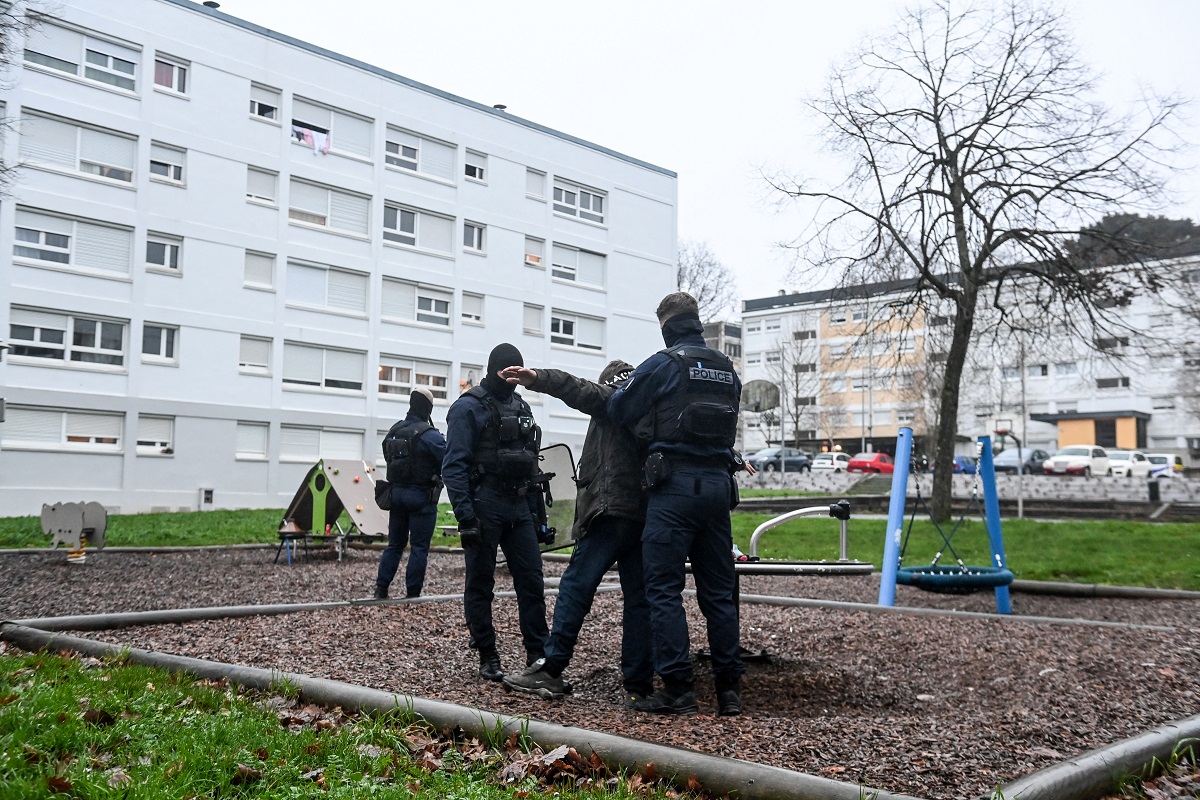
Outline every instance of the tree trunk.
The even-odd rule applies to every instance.
[[[956,308],[953,336],[945,365],[944,378],[940,394],[940,421],[936,438],[935,467],[931,503],[931,513],[934,519],[940,522],[949,518],[951,507],[953,468],[959,404],[961,379],[967,356],[973,329],[977,293],[973,286],[967,286],[959,298]]]

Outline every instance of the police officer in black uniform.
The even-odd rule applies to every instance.
[[[642,535],[644,580],[651,617],[655,669],[664,684],[658,692],[633,704],[635,709],[666,714],[697,714],[687,622],[682,600],[686,577],[685,563],[690,559],[699,605],[706,620],[720,716],[741,714],[740,679],[745,670],[739,654],[738,612],[734,595],[735,575],[729,510],[736,504],[736,485],[731,473],[743,467],[732,449],[736,432],[741,384],[727,356],[706,346],[695,298],[679,291],[665,297],[656,311],[667,348],[645,360],[609,400],[609,418],[632,429],[648,446],[644,480],[650,491],[645,528]]]
[[[446,442],[442,435],[432,424],[433,396],[427,388],[419,387],[411,391],[409,409],[405,418],[393,425],[383,440],[382,447],[387,465],[386,479],[390,485],[390,507],[388,545],[381,557],[377,575],[374,599],[386,599],[389,595],[389,587],[396,574],[402,555],[411,535],[411,551],[406,571],[406,598],[420,596],[423,587],[430,545],[436,521],[437,503],[441,488],[441,463],[445,454]]]
[[[523,366],[523,359],[517,347],[506,343],[495,346],[490,355],[486,374],[480,384],[464,393],[450,408],[447,419],[447,448],[441,471],[458,525],[466,563],[464,609],[472,647],[478,649],[481,679],[500,681],[504,677],[497,648],[492,616],[497,548],[503,550],[517,596],[519,621],[527,666],[543,656],[548,635],[541,556],[534,517],[540,512],[541,492],[529,482],[537,470],[540,433],[528,405],[498,373],[508,366]]]

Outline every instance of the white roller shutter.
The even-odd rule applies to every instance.
[[[482,320],[483,312],[483,296],[463,292],[461,306],[461,313],[464,319],[468,319],[472,321],[478,321]]]
[[[12,308],[10,318],[10,325],[21,325],[45,329],[65,331],[67,327],[67,317],[63,315],[23,308]]]
[[[363,460],[363,433],[359,431],[342,431],[322,430],[321,435],[320,454],[322,458]]]
[[[323,382],[323,349],[289,343],[285,343],[283,358],[283,380],[287,382],[300,383],[305,385],[320,386]]]
[[[74,223],[69,219],[47,215],[21,209],[17,209],[15,217],[15,226],[21,228],[27,228],[69,236],[74,235]]]
[[[321,432],[319,428],[311,428],[282,425],[280,431],[280,458],[303,459],[315,462],[320,456]]]
[[[525,331],[538,334],[543,333],[543,308],[539,306],[525,305],[523,316],[523,326]]]
[[[46,22],[32,26],[28,32],[25,49],[66,61],[78,65],[83,57],[83,35]]]
[[[247,181],[247,194],[252,197],[269,200],[274,202],[276,198],[276,187],[277,177],[275,173],[248,166]]]
[[[246,283],[252,283],[267,286],[273,286],[274,256],[247,251],[245,255],[245,270],[244,279]]]
[[[243,336],[240,341],[239,356],[239,363],[246,366],[269,366],[270,362],[271,340],[248,337]]]
[[[422,140],[417,136],[408,132],[389,127],[387,137],[389,141],[405,146],[416,149],[420,152]]]
[[[335,381],[342,383],[356,384],[361,389],[364,380],[365,362],[365,354],[361,352],[334,350],[326,350],[325,355],[325,376],[326,382]]]
[[[298,210],[322,216],[326,216],[329,212],[329,189],[300,181],[293,178],[290,183],[289,207]]]
[[[22,160],[38,163],[51,164],[74,170],[78,167],[76,155],[79,127],[57,120],[27,114],[22,121],[19,148],[19,155]]]
[[[445,180],[453,180],[455,174],[454,170],[456,147],[443,143],[423,138],[420,153],[420,171]]]
[[[182,152],[176,149],[155,143],[151,144],[151,160],[158,161],[179,166],[183,166],[184,156]]]
[[[74,264],[82,266],[126,273],[130,270],[132,247],[132,231],[80,222],[76,226],[76,243],[73,255]]]
[[[367,288],[367,276],[360,273],[345,272],[331,269],[328,273],[328,305],[333,308],[338,308],[358,312],[366,312]]]
[[[172,442],[173,438],[173,417],[157,417],[139,416],[137,428],[137,441]]]
[[[368,229],[370,200],[366,197],[337,191],[330,191],[330,227],[361,234],[368,234]]]
[[[372,152],[373,121],[345,113],[334,111],[333,116],[333,127],[331,133],[333,137],[333,149],[365,157],[370,157]]]
[[[454,219],[442,217],[423,212],[419,215],[418,246],[427,249],[443,252],[452,252],[454,239]]]
[[[116,440],[118,447],[121,442],[122,425],[123,419],[121,415],[111,414],[101,414],[78,412],[68,412],[66,418],[66,437],[86,437],[111,438]]]
[[[297,123],[304,123],[321,128],[327,131],[331,129],[332,113],[330,109],[296,97],[293,102],[293,120]]]
[[[5,422],[0,428],[3,443],[59,444],[63,443],[63,413],[58,411],[8,407]]]
[[[603,349],[604,326],[603,320],[595,318],[579,316],[576,321],[576,346],[592,349]]]
[[[604,286],[605,265],[606,257],[600,254],[580,250],[578,254],[578,280],[583,283],[599,286]]]
[[[238,422],[236,433],[236,454],[242,456],[265,456],[267,452],[269,425],[260,423]]]
[[[382,304],[381,313],[382,317],[412,321],[415,317],[415,284],[389,279],[385,279],[383,283]]]
[[[317,306],[325,306],[327,302],[327,269],[292,263],[288,263],[287,267],[286,296],[287,300]]]
[[[83,128],[80,132],[80,160],[111,166],[120,167],[133,173],[136,160],[136,140],[91,129]]]
[[[545,198],[545,173],[530,169],[527,169],[527,181],[526,194],[532,197],[541,198]]]
[[[260,85],[252,84],[250,96],[252,100],[278,108],[280,101],[280,92]]]

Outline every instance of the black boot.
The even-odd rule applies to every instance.
[[[691,680],[664,680],[664,687],[648,697],[637,699],[632,702],[633,710],[664,714],[683,715],[693,715],[698,713],[698,706],[696,702]]]
[[[373,599],[380,600],[388,599],[388,586],[379,584],[376,584]]]
[[[486,650],[480,650],[479,656],[480,662],[479,677],[485,680],[496,681],[503,681],[504,675],[498,654],[496,650],[493,648]]]
[[[716,681],[716,692],[719,716],[734,716],[742,714],[742,707],[740,697],[740,678],[735,677],[731,679],[719,677]]]

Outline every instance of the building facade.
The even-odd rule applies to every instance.
[[[431,389],[438,423],[460,391],[476,383],[492,346],[505,340],[518,346],[531,367],[545,364],[596,377],[611,353],[637,353],[657,331],[653,302],[674,288],[677,189],[673,172],[245,22],[190,0],[60,0],[17,47],[2,112],[14,125],[3,141],[3,163],[19,167],[0,208],[1,331],[8,349],[0,363],[0,394],[7,409],[0,427],[0,516],[37,514],[43,502],[97,500],[114,512],[284,506],[318,457],[380,459],[379,439],[404,412],[413,386]],[[552,399],[529,395],[548,442],[580,445],[588,420]]]

